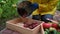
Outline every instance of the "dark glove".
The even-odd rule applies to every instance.
[[[42,15],[41,18],[41,20],[47,22],[52,22],[46,18],[53,19],[53,15],[47,14],[46,15]]]
[[[41,16],[39,15],[34,15],[33,14],[32,19],[36,20],[40,20]]]

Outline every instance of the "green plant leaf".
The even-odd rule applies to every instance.
[[[3,13],[3,9],[1,7],[0,10],[0,18],[2,14]]]

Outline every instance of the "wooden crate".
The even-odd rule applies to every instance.
[[[24,18],[17,18],[12,20],[10,20],[6,22],[6,27],[12,30],[17,31],[23,34],[38,34],[39,30],[40,30],[40,27],[42,22],[41,21],[38,21],[39,22],[39,25],[37,26],[34,29],[25,28],[23,27],[23,22],[25,22],[27,19]],[[29,19],[29,21],[35,21],[35,20],[32,19]],[[37,20],[36,21],[37,21]]]
[[[41,23],[40,28],[40,32],[41,34],[45,34],[43,27],[43,23]]]

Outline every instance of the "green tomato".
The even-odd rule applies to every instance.
[[[57,30],[55,28],[50,27],[49,29],[50,31]]]
[[[45,34],[47,34],[49,33],[45,31]]]

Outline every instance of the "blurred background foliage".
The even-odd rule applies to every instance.
[[[0,0],[0,30],[2,30],[5,26],[5,22],[10,19],[12,19],[18,17],[20,16],[18,15],[16,7],[17,7],[16,2],[17,4],[18,0]],[[57,5],[57,10],[60,10],[60,0],[59,0],[58,7]]]
[[[18,1],[19,0],[0,0],[0,30],[4,28],[5,26],[5,21],[6,21],[10,19],[18,17],[18,15],[16,7],[17,7],[16,4]]]
[[[58,4],[57,9],[58,10],[60,11],[60,0],[59,0]]]

